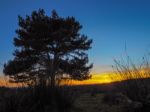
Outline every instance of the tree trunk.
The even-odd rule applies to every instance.
[[[55,77],[53,73],[51,76],[51,87],[54,88],[55,86]]]
[[[48,60],[48,72],[51,79],[50,80],[50,85],[53,89],[56,85],[55,83],[56,83],[55,79],[56,81],[55,76],[56,64],[57,60],[57,56],[58,55],[54,54],[54,58],[52,59],[50,59],[50,57],[48,53],[47,52]]]

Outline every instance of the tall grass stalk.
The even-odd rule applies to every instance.
[[[131,99],[135,101],[145,102],[145,100],[150,93],[150,86],[149,88],[150,80],[150,64],[147,58],[145,57],[142,59],[142,63],[140,64],[136,64],[132,61],[130,57],[128,57],[124,60],[122,59],[121,61],[115,60],[114,59],[115,65],[113,67],[114,71],[115,69],[116,77],[112,77],[110,78],[113,80],[117,80],[114,78],[118,77],[117,78],[121,80],[119,81],[124,81],[120,84],[119,84],[117,88],[119,92],[121,92],[125,94]]]

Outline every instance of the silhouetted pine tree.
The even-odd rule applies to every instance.
[[[63,18],[57,15],[56,11],[52,11],[52,16],[47,16],[43,10],[39,8],[39,11],[33,11],[31,15],[24,18],[19,16],[19,27],[16,31],[17,35],[14,39],[14,44],[16,48],[14,54],[14,59],[7,62],[4,66],[4,71],[3,69],[4,74],[9,76],[12,81],[20,82],[33,81],[44,81],[47,82],[48,80],[53,87],[55,84],[55,80],[64,76],[68,76],[74,79],[81,80],[85,79],[90,78],[89,71],[92,65],[88,65],[88,56],[86,52],[91,46],[92,40],[86,36],[79,33],[82,27],[78,21],[76,21],[74,17]]]

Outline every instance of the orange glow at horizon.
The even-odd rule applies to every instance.
[[[91,78],[87,80],[80,81],[72,80],[65,80],[61,81],[61,83],[59,84],[66,85],[85,85],[100,84],[105,84],[115,82],[126,80],[128,80],[129,78],[127,79],[128,75],[132,75],[130,74],[126,75],[124,78],[119,74],[112,72],[108,72],[110,73],[103,73],[97,74],[93,74]],[[9,82],[7,77],[0,77],[0,86],[11,87],[19,87],[17,86],[22,87],[23,85],[24,84],[12,83]],[[144,78],[150,78],[150,74],[148,75],[147,75],[150,72],[148,71],[144,72],[146,71],[144,69],[144,71],[142,70],[138,73],[142,74],[138,77],[137,76],[139,75],[135,75],[135,74],[134,70],[133,72],[132,76],[133,75],[131,79]],[[148,73],[145,73],[147,72],[148,72]]]
[[[64,80],[62,83],[62,84],[66,84],[67,86],[67,84],[72,85],[83,85],[98,84],[111,83],[112,82],[119,81],[117,80],[112,80],[110,76],[115,74],[113,73],[103,73],[99,74],[93,74],[91,78],[87,80],[80,81],[74,80],[70,80],[65,82]]]
[[[2,76],[0,76],[0,87],[22,87],[26,86],[22,83],[13,83],[9,82],[9,81],[8,77]]]
[[[92,75],[92,78],[91,78],[87,80],[80,81],[72,80],[66,80],[68,81],[65,80],[60,83],[63,85],[85,85],[96,84],[111,83],[112,81],[109,75],[111,75],[107,73],[103,73],[101,74]],[[11,83],[7,80],[9,79],[5,77],[0,77],[0,86],[3,87],[16,87],[20,86],[19,87],[23,85],[21,84],[15,83]]]
[[[112,81],[108,74],[95,74],[97,75],[92,75],[92,78],[87,80],[81,81],[77,81],[77,83],[82,84],[100,84],[107,83],[111,83]]]
[[[106,73],[94,74],[93,74],[91,79],[80,81],[72,80],[71,79],[70,84],[75,85],[83,85],[98,84],[105,84],[109,83],[118,82],[126,80],[135,79],[146,78],[150,78],[150,71],[148,70],[139,70],[136,74],[136,71],[130,71],[130,73],[126,72],[128,73],[123,73],[121,74],[113,72]]]

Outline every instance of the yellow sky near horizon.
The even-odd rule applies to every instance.
[[[112,80],[111,76],[112,77],[113,74],[114,76],[114,73],[99,73],[101,74],[97,74],[91,75],[93,76],[89,79],[81,81],[72,80],[70,83],[73,85],[84,85],[97,84],[102,84],[109,83],[117,81],[120,81],[118,80]]]

